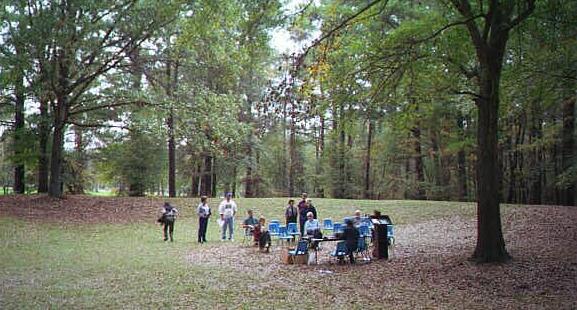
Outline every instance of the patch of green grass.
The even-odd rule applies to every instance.
[[[90,191],[85,194],[92,196],[108,197],[112,197],[116,196],[116,193],[112,190],[101,190],[97,191]]]
[[[161,241],[160,226],[148,223],[82,225],[72,224],[42,224],[7,218],[0,218],[0,308],[5,309],[40,308],[168,308],[172,307],[221,308],[250,308],[256,305],[268,308],[268,304],[284,307],[292,307],[296,301],[287,299],[284,287],[264,293],[255,293],[249,298],[250,287],[248,283],[270,281],[257,272],[237,270],[228,265],[191,264],[186,256],[202,248],[196,242],[197,221],[194,212],[198,199],[170,199],[181,211],[181,217],[176,221],[175,243]],[[364,213],[372,213],[375,209],[391,216],[395,224],[414,223],[452,215],[474,216],[475,209],[472,204],[460,203],[412,201],[384,201],[313,199],[321,218],[330,217],[337,220],[350,215],[358,208]],[[255,210],[255,215],[283,221],[286,198],[238,199],[239,209],[236,230],[236,243],[240,243],[242,236],[238,225],[249,208]],[[209,224],[209,243],[202,247],[221,247],[226,251],[235,251],[236,244],[220,242],[215,222],[219,199],[212,199],[210,203],[214,215]],[[308,284],[290,289],[305,296],[312,287]],[[305,300],[298,304],[304,308],[317,306],[316,300]]]

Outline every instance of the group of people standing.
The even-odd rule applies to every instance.
[[[317,211],[307,193],[302,193],[301,200],[295,207],[295,199],[290,199],[285,209],[285,216],[286,226],[290,223],[299,223],[301,236],[306,236],[318,238],[321,233],[321,226],[317,218]],[[228,232],[228,240],[233,241],[234,231],[234,219],[238,209],[236,202],[232,198],[232,193],[227,193],[224,198],[218,206],[219,218],[217,221],[221,227],[221,240],[226,241]],[[247,210],[248,217],[243,221],[242,226],[254,236],[254,242],[262,248],[270,245],[270,236],[267,231],[265,225],[265,219],[261,216],[258,220],[254,218],[252,210]],[[342,238],[347,242],[348,254],[352,263],[354,262],[353,251],[356,250],[356,246],[359,236],[359,232],[356,226],[360,225],[361,213],[358,209],[352,219],[347,219]],[[203,243],[207,242],[206,235],[209,219],[212,214],[211,209],[208,204],[208,198],[202,195],[200,204],[196,207],[196,213],[199,219],[198,242]],[[163,226],[163,236],[165,241],[169,240],[173,241],[174,222],[179,211],[166,201],[161,211],[163,215],[158,220]]]
[[[286,224],[299,222],[301,235],[312,234],[316,231],[320,231],[320,225],[317,219],[317,212],[312,202],[308,197],[307,193],[303,193],[301,201],[295,207],[295,199],[290,199],[285,209]],[[232,193],[227,193],[221,202],[218,207],[219,218],[217,221],[221,227],[221,240],[227,240],[227,236],[230,241],[234,241],[234,219],[238,210],[238,206],[232,198]],[[167,202],[165,202],[161,210],[162,216],[158,220],[163,226],[163,239],[173,241],[174,222],[178,214],[178,210]],[[196,207],[196,213],[199,219],[198,240],[199,243],[207,242],[206,235],[209,219],[212,213],[206,196],[202,196],[200,204]],[[250,209],[247,219],[243,222],[243,227],[252,226],[258,226],[260,220],[254,219]]]
[[[222,200],[218,207],[218,211],[220,217],[218,221],[221,228],[221,239],[226,241],[227,229],[228,231],[228,240],[233,241],[234,223],[234,218],[238,209],[236,202],[232,198],[232,193],[227,193],[224,200]],[[163,236],[164,242],[168,240],[173,241],[174,222],[178,214],[178,210],[167,202],[165,202],[161,210],[161,216],[157,221],[163,225]],[[208,204],[208,200],[207,196],[202,196],[200,204],[196,207],[196,213],[199,219],[198,239],[198,243],[203,243],[207,242],[206,235],[209,219],[212,214],[211,208]]]
[[[320,225],[317,218],[317,213],[316,209],[313,204],[307,193],[302,193],[301,200],[296,207],[294,204],[295,200],[290,199],[285,209],[285,216],[286,224],[293,223],[297,223],[297,218],[300,228],[300,232],[302,236],[307,235],[313,235],[316,231],[320,231]]]

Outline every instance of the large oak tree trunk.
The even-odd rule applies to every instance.
[[[498,151],[499,90],[503,61],[510,30],[529,16],[535,8],[535,0],[517,1],[489,1],[486,6],[486,13],[478,25],[469,0],[451,0],[453,5],[466,21],[463,22],[466,26],[476,53],[479,70],[478,80],[479,90],[476,102],[478,109],[478,117],[477,148],[478,155],[477,172],[478,226],[477,244],[472,258],[480,262],[498,262],[508,260],[510,257],[506,250],[502,232],[500,212],[500,199],[501,195],[500,170]]]
[[[508,260],[510,257],[505,248],[505,244],[502,232],[500,209],[501,187],[498,148],[499,89],[503,55],[508,34],[501,34],[501,40],[493,45],[493,49],[485,50],[482,56],[480,64],[481,69],[480,76],[480,96],[477,100],[478,112],[477,151],[478,155],[477,178],[478,182],[477,190],[478,207],[477,205],[478,228],[477,243],[473,257],[480,262],[492,262]]]

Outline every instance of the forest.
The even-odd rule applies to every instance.
[[[109,191],[118,196],[217,197],[228,191],[243,197],[294,197],[305,191],[314,197],[368,199],[398,199],[472,201],[490,205],[497,203],[575,205],[577,162],[575,156],[575,115],[577,67],[577,2],[560,0],[522,1],[440,0],[312,1],[252,0],[202,0],[4,1],[0,31],[0,158],[3,193],[47,193],[51,196]],[[296,48],[281,51],[270,42],[280,32],[288,34],[283,43]]]

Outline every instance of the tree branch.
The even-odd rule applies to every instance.
[[[328,38],[332,36],[341,29],[349,25],[349,23],[372,7],[384,0],[376,0],[375,0],[360,10],[356,13],[350,16],[344,20],[335,27],[330,30],[321,37],[313,41],[313,43],[309,46],[308,46],[300,57],[300,58],[304,59],[310,50],[316,47],[321,43]],[[385,7],[389,0],[385,0]]]
[[[529,16],[534,11],[535,7],[535,0],[526,0],[527,4],[527,8],[523,11],[515,18],[510,22],[507,28],[507,29],[511,29],[518,25],[519,24]]]
[[[147,104],[147,102],[143,101],[136,100],[134,101],[130,101],[120,102],[102,105],[85,108],[84,109],[72,110],[69,112],[69,116],[77,115],[83,113],[109,108],[117,107],[136,104]]]
[[[129,128],[128,126],[120,125],[101,124],[97,123],[79,123],[75,121],[69,120],[68,119],[67,123],[78,127],[85,128],[116,128],[128,130]]]

